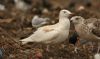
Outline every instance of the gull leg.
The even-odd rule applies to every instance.
[[[78,53],[78,48],[79,50],[78,46],[80,45],[80,40],[78,36],[77,39],[77,40],[74,51],[77,53]]]
[[[97,53],[99,53],[100,47],[100,43],[98,41],[98,48]]]
[[[46,46],[46,51],[49,52],[50,50],[49,49],[49,45]]]
[[[99,53],[100,47],[98,47],[97,53]]]
[[[92,41],[91,44],[92,52],[94,50],[94,46]]]

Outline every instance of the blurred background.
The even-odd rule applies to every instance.
[[[58,18],[59,12],[61,9],[65,9],[69,10],[76,15],[79,15],[85,18],[92,18],[90,17],[100,18],[100,0],[0,0],[0,49],[1,47],[4,51],[4,56],[3,54],[4,59],[36,59],[35,55],[35,51],[39,50],[40,51],[42,56],[37,59],[45,59],[93,59],[93,55],[97,52],[95,51],[91,51],[91,48],[87,48],[89,47],[87,44],[87,47],[84,51],[83,48],[80,44],[80,49],[79,54],[76,54],[72,52],[74,48],[68,44],[68,41],[62,43],[57,45],[51,45],[50,47],[50,51],[48,52],[46,52],[44,48],[45,48],[45,44],[39,44],[35,43],[31,44],[28,44],[24,46],[22,46],[21,47],[20,42],[17,41],[23,38],[27,37],[35,31],[37,29],[34,27],[32,27],[32,20],[36,14],[37,15],[40,17],[44,18],[46,17],[50,19],[48,23],[45,25],[49,25],[54,24],[58,22]],[[71,25],[71,30],[73,29],[73,25]],[[97,46],[96,44],[95,48]]]

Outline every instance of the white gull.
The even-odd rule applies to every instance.
[[[25,44],[29,42],[37,42],[48,43],[46,44],[51,43],[57,43],[65,41],[68,37],[69,33],[70,26],[70,22],[68,17],[70,16],[71,12],[67,10],[61,10],[59,14],[59,22],[53,25],[44,26],[37,29],[37,31],[36,31],[31,35],[27,38],[20,40],[22,43],[23,44]]]

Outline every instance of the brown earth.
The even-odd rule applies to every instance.
[[[15,9],[14,5],[11,1],[7,0],[8,1],[4,0],[3,4],[4,3],[6,5],[7,9],[6,11],[0,11],[0,48],[2,48],[4,53],[4,59],[93,59],[93,55],[97,52],[97,45],[98,44],[94,43],[94,50],[92,50],[90,45],[86,45],[86,48],[83,47],[83,45],[79,45],[79,49],[78,53],[73,52],[74,48],[74,46],[73,46],[68,43],[68,39],[65,40],[67,41],[57,44],[51,44],[49,48],[49,51],[46,51],[46,45],[41,43],[32,43],[24,45],[20,45],[22,44],[18,41],[21,39],[27,37],[35,31],[36,30],[32,27],[31,22],[31,20],[34,15],[34,11],[32,9],[27,12],[23,12],[16,9]],[[85,10],[81,11],[76,11],[78,6],[80,6],[82,2],[81,2],[77,4],[75,9],[71,11],[76,14],[74,15],[79,15],[84,17],[87,18],[93,17],[98,18],[100,18],[100,1],[98,0],[92,0],[92,6],[90,7],[86,7]],[[51,0],[52,5],[56,7],[56,6],[58,7],[60,6],[62,8],[66,8],[71,9],[67,7],[70,3],[70,1],[66,0]],[[56,19],[58,17],[58,13],[57,12],[59,11],[56,11],[56,9],[52,11],[49,12],[51,13],[47,16],[50,17],[52,19]],[[72,26],[70,30],[71,34],[72,33],[73,25]],[[56,16],[55,16],[53,12],[56,12]],[[56,22],[58,22],[58,20],[53,20]],[[33,6],[35,5],[33,4],[32,4]],[[32,0],[34,1],[36,0]],[[50,24],[52,24],[51,22]]]

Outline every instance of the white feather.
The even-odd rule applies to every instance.
[[[57,24],[51,25],[46,26],[38,28],[37,31],[35,31],[32,35],[27,38],[20,40],[22,43],[23,44],[25,44],[29,42],[37,42],[50,43],[56,43],[61,42],[67,39],[65,38],[68,38],[70,25],[70,22],[68,18],[71,13],[72,12],[70,12],[67,10],[61,10],[59,16],[59,22]]]

